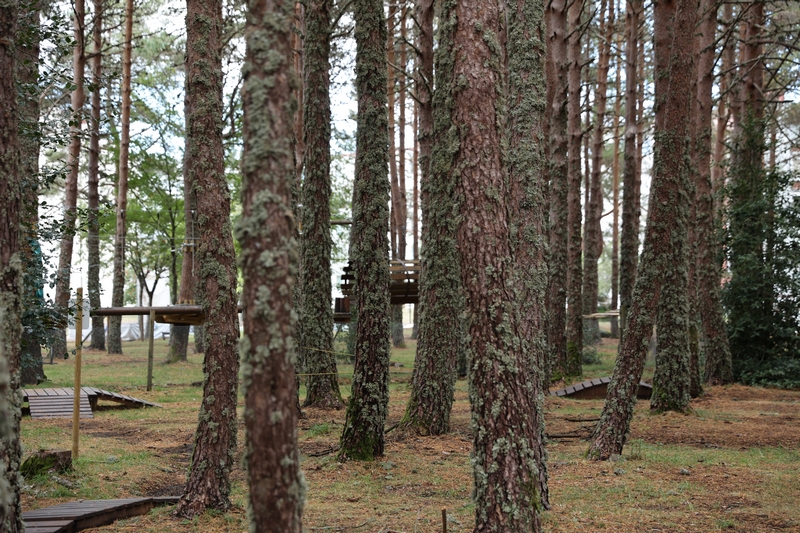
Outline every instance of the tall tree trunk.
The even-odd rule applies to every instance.
[[[500,3],[495,1],[463,0],[442,3],[442,20],[455,19],[453,79],[460,82],[454,89],[452,119],[459,140],[454,145],[454,167],[460,170],[456,186],[459,209],[457,236],[462,282],[465,289],[470,350],[469,378],[473,434],[473,471],[476,524],[474,532],[502,531],[510,533],[541,531],[539,512],[543,505],[536,454],[541,433],[541,414],[538,410],[534,358],[524,347],[523,332],[515,327],[529,320],[527,314],[533,307],[520,305],[526,291],[514,258],[515,250],[509,225],[521,221],[513,214],[518,205],[513,193],[522,187],[511,187],[503,148],[509,139],[507,132],[505,59],[525,61],[518,54],[506,56],[502,36],[506,22]],[[524,12],[523,19],[513,12],[508,21],[516,39],[538,21],[531,14],[538,1],[517,7]],[[539,47],[522,47],[526,52],[538,55]],[[510,79],[523,73],[521,69],[511,73]],[[488,301],[497,303],[487,313]],[[529,250],[531,259],[537,255],[534,250]],[[532,102],[537,96],[527,95]]]
[[[714,74],[714,45],[716,26],[717,4],[711,0],[702,0],[700,10],[703,17],[701,24],[702,37],[698,59],[698,111],[695,115],[698,137],[697,150],[698,172],[696,176],[696,211],[698,308],[703,327],[704,349],[706,358],[705,381],[714,384],[724,384],[732,381],[732,365],[730,349],[724,323],[720,291],[720,272],[717,258],[720,254],[720,243],[716,237],[717,232],[714,214],[714,191],[710,161],[711,151],[712,93]],[[721,95],[720,100],[724,103],[725,97]],[[724,137],[724,127],[722,132],[719,137]]]
[[[298,257],[292,203],[292,193],[295,177],[291,152],[293,133],[291,128],[293,112],[291,54],[293,2],[289,0],[274,2],[259,0],[249,4],[245,34],[247,47],[242,95],[244,111],[243,194],[243,215],[237,227],[237,236],[242,248],[241,266],[243,274],[244,336],[241,343],[244,370],[246,447],[245,460],[249,490],[248,504],[251,530],[266,533],[300,533],[305,487],[302,477],[297,442],[297,424],[294,335],[291,288],[297,278]],[[309,2],[306,14],[309,32],[317,23],[322,24],[320,35],[307,34],[307,54],[322,53],[329,36],[329,1]],[[327,59],[318,72],[305,72],[312,77],[322,75],[326,82],[316,89],[327,97]],[[310,45],[314,37],[321,40],[322,51]],[[266,299],[261,296],[265,289],[274,296]],[[315,126],[324,131],[325,122]],[[308,143],[309,153],[315,149]]]
[[[507,47],[508,69],[509,135],[508,170],[510,189],[511,243],[514,257],[515,279],[518,288],[517,301],[519,312],[518,328],[529,368],[529,383],[518,390],[525,390],[534,403],[529,423],[533,426],[534,438],[528,445],[532,448],[536,469],[536,492],[544,508],[550,509],[546,462],[543,377],[547,361],[546,337],[544,327],[544,306],[547,283],[546,230],[545,206],[548,193],[548,184],[543,171],[546,164],[545,149],[548,145],[548,138],[545,134],[547,96],[545,78],[546,36],[543,0],[530,0],[518,3],[508,11],[508,38]]]
[[[647,348],[660,298],[664,296],[662,288],[686,276],[686,227],[688,219],[690,181],[686,160],[691,106],[691,89],[694,76],[693,36],[696,17],[696,4],[690,0],[665,0],[655,3],[655,43],[657,60],[655,101],[656,113],[653,177],[644,247],[621,347],[600,420],[592,438],[589,457],[606,460],[613,454],[620,454],[628,436],[639,381],[641,377]],[[659,344],[666,332],[659,331]],[[657,398],[658,392],[654,390],[653,398]],[[678,259],[681,255],[683,259],[683,266]]]
[[[0,177],[0,218],[4,221],[0,226],[0,414],[0,503],[0,530],[12,533],[24,531],[20,494],[23,480],[19,474],[22,451],[19,433],[21,397],[18,393],[21,337],[22,301],[22,262],[19,245],[23,195],[19,155],[20,147],[18,133],[19,128],[15,78],[15,66],[17,55],[14,39],[18,30],[18,4],[16,0],[3,0],[0,4],[0,41]]]
[[[70,123],[70,133],[71,137],[67,155],[67,165],[68,171],[65,182],[64,203],[64,219],[60,244],[59,263],[56,279],[55,305],[61,316],[58,328],[55,332],[51,349],[57,356],[67,355],[66,330],[68,322],[70,293],[70,280],[74,238],[76,229],[77,211],[78,177],[79,170],[83,114],[83,107],[85,99],[84,86],[85,53],[84,46],[84,21],[85,13],[83,0],[75,0],[73,14],[73,35],[75,42],[73,53],[73,90],[71,96],[72,117]]]
[[[123,305],[125,284],[126,219],[127,215],[127,198],[129,166],[131,88],[132,38],[133,12],[133,0],[126,0],[125,17],[125,32],[123,47],[122,78],[120,90],[121,94],[121,114],[118,179],[117,187],[115,237],[114,244],[112,306],[118,307]],[[121,317],[113,317],[109,318],[107,345],[108,354],[122,354],[121,333]]]
[[[195,252],[198,241],[195,225],[196,203],[196,195],[194,191],[193,178],[189,171],[190,165],[187,160],[188,148],[188,135],[184,155],[183,175],[184,189],[184,209],[185,235],[182,247],[182,264],[179,290],[178,303],[184,305],[195,303],[195,287],[197,279],[195,261]],[[174,326],[166,363],[172,363],[187,360],[190,328],[189,326]],[[203,326],[194,326],[195,339],[199,338]],[[185,102],[185,108],[189,104]]]
[[[102,80],[101,76],[102,60],[102,42],[103,0],[94,0],[93,52],[92,65],[92,83],[93,89],[91,99],[91,132],[88,162],[88,218],[87,222],[88,230],[87,244],[88,256],[88,296],[91,309],[96,309],[100,307],[100,284],[99,213],[99,173],[101,100],[100,89]],[[91,340],[89,349],[100,350],[105,350],[105,331],[103,317],[99,316],[91,316]]]
[[[613,2],[608,2],[608,21],[604,19],[607,0],[602,0],[600,16],[600,31],[601,39],[596,84],[596,115],[594,131],[590,194],[585,225],[586,242],[584,250],[583,311],[584,315],[596,313],[599,294],[598,263],[603,247],[603,237],[600,222],[603,207],[602,168],[605,130],[604,126],[607,100],[607,83],[615,18],[615,10]],[[600,343],[600,337],[598,320],[589,320],[587,331],[592,333],[592,338],[584,340],[591,343]]]
[[[405,179],[403,175],[399,174],[398,161],[398,152],[395,140],[395,133],[396,69],[395,34],[398,24],[396,20],[398,1],[389,2],[387,24],[387,49],[388,71],[387,91],[388,99],[389,149],[389,164],[391,180],[391,215],[392,259],[404,259],[405,238],[404,233],[405,224],[403,218],[405,198],[401,191],[401,183]],[[405,347],[402,319],[402,305],[392,305],[391,310],[391,329],[393,347]]]
[[[619,153],[620,141],[620,117],[622,96],[621,89],[621,63],[620,59],[621,49],[621,33],[617,33],[615,61],[615,92],[614,113],[612,130],[614,137],[612,172],[612,217],[611,288],[611,297],[610,310],[618,310],[619,306],[619,223],[620,161]],[[611,337],[620,339],[619,321],[617,317],[611,317]]]
[[[581,364],[583,340],[582,295],[582,240],[581,183],[582,179],[581,162],[582,129],[580,96],[581,90],[581,17],[583,10],[583,0],[574,0],[568,8],[569,30],[569,41],[567,51],[567,58],[569,63],[568,82],[569,87],[568,114],[568,132],[569,138],[567,203],[568,207],[567,230],[567,311],[566,328],[567,334],[566,376],[579,376],[582,372]]]
[[[642,9],[642,0],[626,0],[626,43],[625,56],[626,60],[625,73],[626,82],[625,105],[625,146],[624,151],[622,217],[620,244],[619,288],[620,306],[620,324],[623,337],[637,270],[639,250],[639,223],[640,185],[637,172],[637,99],[639,16]]]
[[[43,369],[41,345],[49,342],[45,326],[47,319],[43,296],[44,278],[44,266],[38,239],[39,153],[40,149],[39,134],[39,57],[41,33],[39,26],[41,9],[39,3],[26,3],[26,8],[19,13],[18,24],[19,31],[16,38],[16,71],[19,101],[19,133],[18,138],[20,153],[20,182],[22,186],[22,201],[20,217],[22,234],[19,241],[23,270],[22,337],[20,371],[20,384],[37,384],[46,379]]]
[[[719,199],[719,191],[724,184],[723,160],[725,156],[727,126],[730,120],[731,110],[726,104],[730,99],[728,92],[731,84],[735,47],[733,39],[728,39],[721,53],[722,59],[722,73],[719,83],[719,98],[714,149],[714,158],[711,173],[711,179],[712,195],[714,199]],[[723,32],[728,33],[732,30],[733,9],[731,4],[725,3],[723,9]],[[718,201],[713,204],[713,221],[715,230],[719,229],[720,224],[719,209]]]
[[[412,162],[413,174],[413,187],[412,191],[413,203],[413,218],[412,222],[413,244],[413,259],[419,260],[419,227],[418,223],[419,213],[419,174],[418,170],[419,160],[419,151],[418,134],[419,126],[418,103],[415,99],[414,104],[413,132],[413,158]],[[413,323],[411,336],[411,340],[418,340],[419,320],[418,312],[419,310],[419,303],[413,304]]]
[[[237,273],[230,218],[230,196],[225,179],[222,134],[222,83],[221,38],[223,22],[221,0],[187,0],[186,108],[187,168],[197,200],[197,226],[199,237],[197,250],[198,276],[197,292],[205,317],[205,342],[203,399],[200,409],[190,470],[184,492],[175,510],[176,515],[187,518],[196,516],[209,508],[223,511],[229,509],[230,475],[236,449],[237,423],[236,411],[239,361],[237,348],[238,336]]]
[[[453,34],[455,30],[452,19],[442,22],[436,58],[436,89],[432,101],[430,92],[434,75],[433,36],[434,0],[423,0],[417,3],[416,19],[419,24],[419,48],[421,53],[416,83],[420,114],[421,175],[423,225],[419,307],[420,316],[416,358],[412,375],[411,395],[401,424],[423,435],[441,435],[449,431],[459,355],[464,351],[464,332],[461,318],[464,308],[458,251],[456,247],[456,205],[453,191],[456,177],[451,146],[456,142],[451,115],[453,107]]]
[[[304,113],[305,151],[305,178],[303,184],[303,235],[301,245],[302,262],[301,281],[303,288],[303,305],[300,311],[301,331],[300,343],[304,372],[308,373],[305,405],[329,409],[341,409],[344,405],[339,389],[336,361],[333,351],[333,315],[331,307],[331,264],[330,199],[331,191],[330,168],[330,122],[329,69],[331,22],[331,2],[327,0],[312,0],[305,4],[304,83],[306,109]]]
[[[568,75],[569,65],[567,55],[568,41],[566,0],[549,0],[547,13],[549,42],[546,48],[552,64],[551,76],[548,80],[548,92],[552,86],[553,94],[550,106],[549,174],[550,178],[549,247],[548,265],[550,266],[547,299],[548,319],[547,330],[549,353],[549,378],[560,379],[567,375],[566,310],[567,280],[567,230],[568,122],[567,108],[569,99]]]
[[[388,410],[389,346],[389,323],[388,218],[389,186],[387,173],[389,154],[387,103],[386,23],[384,19],[383,2],[379,0],[354,0],[358,110],[357,149],[353,197],[353,225],[351,231],[351,263],[355,271],[355,297],[350,306],[355,308],[356,330],[354,375],[339,455],[340,459],[370,460],[384,453],[384,425]]]

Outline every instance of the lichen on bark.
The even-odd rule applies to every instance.
[[[298,275],[298,251],[292,202],[294,177],[293,142],[294,90],[297,84],[291,64],[294,2],[282,1],[250,0],[245,28],[246,50],[242,95],[244,108],[242,172],[243,178],[243,212],[235,232],[242,248],[241,263],[243,277],[244,335],[240,343],[243,365],[246,441],[244,460],[249,488],[248,503],[251,532],[300,533],[305,490],[297,444],[297,421],[295,368],[296,350],[295,329],[297,318],[294,308],[293,291]]]
[[[417,350],[412,377],[411,393],[401,425],[424,435],[439,435],[448,432],[459,356],[465,349],[462,315],[464,302],[461,284],[459,258],[456,247],[456,217],[458,208],[455,202],[454,190],[456,177],[453,166],[453,158],[459,147],[458,133],[452,122],[453,49],[454,17],[440,18],[438,46],[435,56],[436,68],[436,88],[432,101],[428,89],[431,85],[434,64],[426,54],[433,54],[433,28],[434,10],[432,0],[418,3],[417,19],[420,23],[420,48],[422,52],[422,72],[418,73],[417,91],[422,97],[422,107],[432,105],[432,116],[422,113],[420,123],[420,142],[426,147],[421,158],[422,232],[419,319]]]
[[[389,229],[388,130],[387,97],[386,27],[382,1],[376,0],[355,0],[353,4],[356,45],[356,84],[358,103],[355,174],[353,196],[353,223],[351,231],[350,263],[355,272],[355,298],[351,303],[357,322],[355,337],[355,358],[351,397],[348,403],[338,459],[370,460],[384,453],[384,424],[387,416],[390,343],[389,330],[389,244],[387,236]]]

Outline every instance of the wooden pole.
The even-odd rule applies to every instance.
[[[73,394],[73,417],[72,440],[72,458],[73,462],[78,459],[79,451],[79,436],[81,384],[82,329],[83,315],[83,288],[77,288],[76,317],[75,327],[76,335],[76,347]]]
[[[442,533],[447,533],[447,513],[446,508],[442,508]]]
[[[154,358],[154,332],[155,314],[155,310],[151,309],[149,316],[148,332],[149,338],[148,364],[147,371],[147,383],[146,390],[151,392],[152,388],[153,362]]]

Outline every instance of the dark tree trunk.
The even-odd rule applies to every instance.
[[[102,0],[94,0],[94,12],[92,74],[91,117],[91,131],[88,161],[88,203],[87,220],[88,232],[87,239],[88,261],[88,297],[91,310],[100,308],[100,267],[99,204],[99,191],[100,122],[101,104],[100,89],[101,85],[102,47],[102,31],[103,9]],[[105,332],[103,316],[92,316],[91,321],[91,338],[89,349],[100,350],[105,350]]]
[[[327,0],[312,0],[305,4],[304,76],[305,104],[305,178],[303,184],[303,236],[301,240],[303,303],[300,313],[301,330],[300,343],[305,372],[309,374],[306,380],[307,392],[304,405],[329,409],[341,409],[344,405],[339,388],[336,361],[333,351],[333,315],[331,305],[331,272],[330,257],[332,243],[330,229],[330,199],[331,191],[330,168],[330,125],[329,68],[331,21],[331,2]]]
[[[74,238],[76,230],[78,183],[83,115],[83,107],[85,99],[84,86],[85,53],[84,48],[84,21],[85,13],[83,0],[76,0],[73,11],[73,37],[75,41],[73,53],[73,87],[71,98],[72,115],[70,125],[70,133],[71,137],[68,149],[66,165],[69,170],[65,180],[64,219],[61,229],[61,235],[58,270],[56,275],[55,300],[56,310],[60,314],[58,327],[54,332],[51,350],[57,356],[67,355],[66,331],[68,320],[70,295],[71,291],[70,284]]]
[[[581,92],[581,32],[580,27],[584,0],[573,0],[568,8],[569,28],[569,41],[567,50],[569,97],[567,104],[568,110],[568,136],[569,140],[568,153],[567,218],[567,272],[566,365],[566,376],[579,376],[582,372],[583,321],[582,314],[582,261],[581,160],[582,133],[580,96]]]
[[[118,307],[123,305],[125,284],[126,219],[127,215],[127,198],[129,165],[131,86],[132,38],[133,10],[133,0],[126,0],[125,17],[125,34],[123,48],[121,91],[121,118],[118,174],[113,269],[112,306]],[[109,317],[107,345],[108,354],[122,354],[121,331],[121,317],[113,317]]]
[[[712,95],[715,56],[714,45],[718,11],[715,1],[701,0],[699,13],[703,16],[699,28],[697,59],[698,63],[695,123],[697,139],[695,144],[696,162],[695,234],[696,242],[696,302],[702,324],[706,369],[713,378],[706,380],[719,384],[729,383],[732,379],[730,348],[724,326],[720,294],[720,273],[716,259],[720,250],[714,218],[714,196],[711,171]],[[692,396],[702,391],[701,385],[692,383]],[[691,368],[691,376],[695,378],[695,369]],[[699,379],[699,361],[696,375]]]
[[[696,188],[697,246],[697,267],[698,308],[702,322],[705,358],[704,382],[718,386],[733,381],[731,354],[725,327],[721,303],[720,286],[721,274],[718,259],[720,253],[714,203],[715,194],[710,163],[711,139],[713,68],[715,56],[713,45],[715,37],[717,8],[710,0],[703,0],[699,11],[705,15],[701,25],[702,35],[701,53],[698,57],[698,91],[697,98],[699,111],[696,115],[698,135],[698,168]],[[717,142],[720,148],[717,162],[719,166],[724,147],[725,127],[727,116],[724,108],[725,96],[721,96],[718,121]],[[727,77],[723,77],[723,84]]]
[[[546,241],[547,230],[545,209],[548,193],[548,184],[543,170],[546,165],[545,149],[548,145],[546,130],[546,90],[545,83],[546,33],[544,21],[544,6],[542,0],[529,0],[518,4],[508,12],[508,40],[507,45],[509,93],[508,138],[509,142],[508,165],[510,188],[511,245],[514,261],[519,319],[517,323],[525,357],[529,366],[529,384],[518,386],[519,390],[525,390],[534,403],[529,421],[534,431],[534,439],[528,443],[532,450],[536,468],[536,498],[546,510],[550,508],[546,462],[543,377],[547,361],[547,351],[544,324],[545,309],[544,304],[547,284]]]
[[[249,4],[246,37],[245,79],[242,93],[244,110],[243,197],[243,215],[237,227],[237,236],[242,248],[241,264],[243,273],[244,337],[241,344],[244,371],[246,444],[245,457],[249,490],[250,530],[267,533],[300,533],[305,488],[300,471],[300,461],[297,445],[297,424],[294,335],[295,321],[292,317],[292,286],[297,278],[298,257],[291,197],[295,176],[291,153],[293,104],[291,64],[294,2],[286,0],[275,2],[261,0]],[[329,22],[327,1],[307,3],[308,29],[320,31],[319,35],[307,34],[306,51],[309,55],[320,52],[310,43],[314,38],[327,41]],[[318,88],[327,100],[327,74],[325,84]],[[266,300],[262,295],[265,290],[274,296]],[[316,150],[309,142],[307,154]],[[326,122],[315,125],[324,131]],[[322,71],[327,73],[327,60]]]
[[[197,228],[199,236],[197,251],[198,292],[201,306],[206,317],[203,400],[201,405],[190,470],[184,492],[175,510],[176,515],[187,518],[197,516],[207,509],[227,510],[230,506],[230,471],[233,466],[236,445],[237,423],[236,412],[239,364],[237,346],[239,334],[236,287],[237,276],[230,218],[230,197],[225,179],[222,134],[222,64],[221,60],[222,4],[220,0],[187,0],[186,104],[187,170],[197,201]]]
[[[43,369],[41,345],[47,342],[47,333],[44,325],[47,318],[43,297],[44,277],[44,267],[38,240],[39,149],[39,84],[40,18],[40,6],[33,2],[19,13],[18,28],[24,28],[16,35],[16,70],[19,101],[19,125],[20,171],[19,176],[22,189],[20,252],[23,263],[23,306],[22,322],[23,326],[20,369],[20,383],[34,385],[46,379]]]
[[[691,104],[691,90],[694,74],[693,38],[696,16],[696,5],[690,0],[663,0],[655,4],[655,43],[658,68],[656,74],[656,115],[653,178],[644,247],[621,347],[600,420],[592,438],[589,457],[604,460],[615,454],[620,454],[628,436],[639,381],[641,377],[647,348],[660,298],[664,298],[664,286],[686,278],[686,228],[690,203],[688,193],[690,189],[689,169],[686,162]],[[659,392],[654,389],[653,398],[659,403]],[[659,329],[659,346],[665,333]],[[674,314],[685,313],[681,308]]]
[[[536,454],[541,433],[533,359],[523,345],[522,332],[516,328],[530,308],[520,305],[524,291],[515,261],[510,225],[519,220],[512,214],[518,205],[512,195],[503,148],[506,141],[506,57],[502,35],[505,20],[499,3],[473,0],[443,2],[441,20],[455,20],[453,43],[453,79],[460,82],[454,89],[451,119],[458,136],[452,167],[460,169],[456,187],[459,209],[457,236],[462,282],[465,289],[470,350],[469,378],[473,433],[474,494],[476,519],[475,532],[502,531],[511,533],[541,531],[539,511],[543,505]],[[524,11],[527,24],[536,25],[532,4],[526,4]]]
[[[637,96],[639,15],[642,9],[642,0],[626,0],[626,28],[625,71],[626,75],[624,148],[622,217],[620,243],[619,288],[621,337],[624,337],[626,320],[636,276],[639,252],[640,181],[637,171]]]
[[[583,314],[596,314],[599,294],[598,261],[603,249],[603,236],[600,222],[603,208],[602,169],[605,129],[604,124],[605,120],[607,96],[607,84],[611,50],[611,43],[615,21],[615,11],[613,2],[608,2],[608,20],[605,19],[606,0],[602,0],[601,4],[599,33],[601,38],[596,84],[596,116],[594,129],[590,190],[590,197],[587,207],[587,218],[585,224],[586,242],[584,248]],[[588,343],[596,344],[600,342],[600,333],[598,320],[587,319],[586,332],[591,334],[590,338],[584,340]]]
[[[358,110],[357,147],[353,198],[353,225],[351,231],[351,263],[355,271],[355,295],[353,304],[357,321],[355,337],[355,361],[351,396],[349,400],[339,454],[340,459],[370,460],[384,453],[384,425],[388,410],[389,344],[389,320],[388,219],[389,185],[387,173],[389,154],[387,103],[386,25],[383,10],[383,2],[378,0],[354,0]]]
[[[569,99],[567,50],[568,46],[567,17],[567,0],[549,0],[547,16],[549,28],[547,52],[552,64],[551,75],[548,79],[548,92],[552,87],[553,95],[550,101],[550,118],[549,169],[550,183],[549,240],[549,274],[547,300],[548,318],[547,330],[549,354],[549,378],[560,379],[567,375],[566,322],[567,234],[567,182],[568,164],[567,160],[568,146],[567,134],[568,122],[567,103]]]
[[[0,530],[10,533],[22,532],[24,528],[20,498],[22,479],[18,472],[22,455],[19,427],[21,417],[19,387],[22,305],[22,264],[19,245],[23,195],[20,155],[18,112],[16,99],[15,68],[17,53],[13,37],[17,35],[18,3],[14,0],[6,0],[0,9],[0,34],[6,38],[0,40],[0,177],[0,219],[4,221],[0,226],[0,414],[0,514]]]
[[[436,91],[431,101],[430,87],[433,75],[433,32],[434,8],[432,0],[417,2],[416,16],[419,26],[420,66],[417,73],[417,93],[420,100],[420,142],[426,147],[421,170],[423,231],[420,285],[420,318],[416,357],[412,376],[411,395],[401,424],[423,435],[438,435],[448,433],[459,355],[464,349],[464,332],[461,319],[464,303],[461,287],[459,260],[456,244],[456,204],[453,192],[456,176],[453,166],[452,144],[455,140],[452,126],[453,42],[453,21],[442,22],[436,58]]]

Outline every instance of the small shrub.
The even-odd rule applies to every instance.
[[[599,364],[601,363],[601,359],[596,346],[584,346],[582,353],[582,364],[586,365]]]

